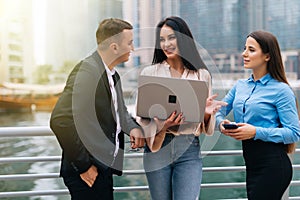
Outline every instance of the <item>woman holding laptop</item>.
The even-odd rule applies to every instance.
[[[146,140],[146,146],[144,154],[144,166],[152,199],[166,200],[175,199],[196,200],[199,196],[202,177],[202,161],[201,157],[199,135],[204,132],[208,135],[212,135],[214,131],[215,121],[214,114],[223,106],[227,104],[223,102],[214,100],[218,95],[212,95],[211,76],[206,66],[202,60],[197,49],[190,30],[188,26],[184,20],[178,17],[173,16],[165,19],[159,22],[156,28],[156,40],[153,60],[152,65],[147,67],[142,70],[141,75],[187,79],[207,81],[209,93],[204,116],[204,121],[197,123],[191,123],[185,122],[184,113],[178,113],[175,111],[165,120],[160,120],[156,118],[149,120],[139,118],[137,119],[144,129]]]

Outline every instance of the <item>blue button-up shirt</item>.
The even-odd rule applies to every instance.
[[[227,107],[222,107],[216,116],[218,126],[222,121],[232,109],[235,122],[247,123],[256,127],[256,131],[255,140],[259,139],[265,141],[288,144],[299,141],[300,137],[300,133],[299,120],[296,105],[295,96],[290,86],[282,82],[280,82],[272,78],[270,74],[267,74],[259,80],[255,81],[252,76],[246,80],[239,80],[222,100],[228,103]]]

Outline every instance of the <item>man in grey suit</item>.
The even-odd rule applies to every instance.
[[[141,128],[129,114],[124,102],[120,80],[120,77],[114,67],[119,64],[128,61],[131,51],[133,51],[133,32],[131,24],[123,20],[111,18],[104,20],[100,23],[96,33],[98,48],[92,55],[86,58],[74,67],[67,80],[65,88],[52,113],[50,121],[50,126],[55,134],[62,149],[62,157],[60,174],[63,178],[65,184],[69,189],[72,199],[86,199],[93,200],[104,199],[106,200],[113,199],[113,174],[122,175],[124,151],[124,134],[130,135],[131,148],[136,148],[144,146],[144,140]]]

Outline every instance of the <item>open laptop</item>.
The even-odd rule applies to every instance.
[[[140,76],[138,80],[137,110],[136,111],[138,116],[145,118],[152,118],[156,117],[163,120],[167,119],[173,111],[177,111],[177,115],[182,111],[186,122],[203,122],[207,96],[208,98],[208,87],[207,82],[203,81],[195,80],[162,77],[150,76]]]

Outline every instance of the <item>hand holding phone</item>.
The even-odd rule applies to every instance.
[[[238,127],[238,125],[234,123],[231,123],[227,124],[223,124],[223,127],[226,129],[237,129]]]

